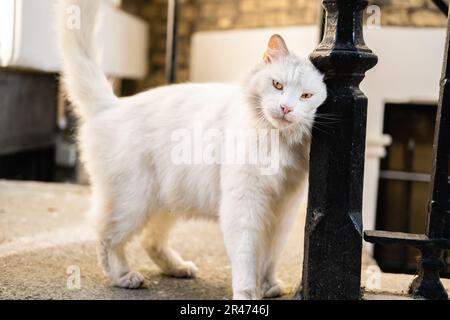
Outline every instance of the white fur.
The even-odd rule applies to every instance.
[[[91,0],[62,0],[59,9],[60,21],[59,27],[63,66],[63,76],[69,96],[82,120],[79,136],[82,158],[90,175],[92,186],[92,212],[96,215],[100,247],[100,262],[114,285],[129,288],[139,287],[145,279],[140,274],[129,270],[124,253],[124,246],[131,237],[142,232],[143,245],[154,262],[167,274],[178,277],[194,277],[198,269],[193,263],[184,261],[168,244],[169,232],[178,219],[194,217],[219,218],[232,268],[233,284],[233,299],[255,299],[280,295],[282,291],[275,275],[276,263],[289,228],[293,224],[308,170],[309,138],[316,108],[327,98],[322,76],[309,61],[290,54],[274,56],[272,61],[259,63],[241,85],[213,84],[183,84],[156,88],[132,97],[118,99],[114,96],[97,62],[93,37],[98,2]],[[195,122],[206,128],[281,128],[280,169],[276,175],[262,176],[256,165],[174,165],[171,161],[171,132],[186,127]],[[78,4],[82,10],[82,25],[80,31],[65,29],[65,9],[68,4]],[[294,110],[285,117],[291,124],[274,119],[280,116],[280,105],[289,104]],[[308,101],[300,101],[299,96],[306,91],[315,95]],[[283,93],[272,86],[273,79],[285,85]]]

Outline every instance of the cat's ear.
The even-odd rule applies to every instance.
[[[269,41],[268,46],[264,55],[264,60],[266,63],[270,63],[280,57],[288,55],[289,53],[288,49],[285,42],[281,36],[277,34],[273,35],[272,35]]]

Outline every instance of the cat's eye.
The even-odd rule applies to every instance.
[[[313,95],[314,94],[308,93],[304,93],[301,95],[301,99],[304,100],[311,98]]]
[[[282,89],[283,91],[284,86],[283,88],[283,84],[280,83],[280,82],[273,80],[273,85],[276,89],[281,91]]]

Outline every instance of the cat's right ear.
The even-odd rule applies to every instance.
[[[273,35],[272,35],[269,41],[268,46],[264,55],[264,60],[267,64],[272,62],[280,57],[288,55],[289,53],[288,49],[285,42],[281,36],[277,34]]]

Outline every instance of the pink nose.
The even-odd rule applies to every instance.
[[[284,105],[285,106],[281,106],[281,108],[284,114],[287,114],[293,111],[293,108],[289,107]]]

